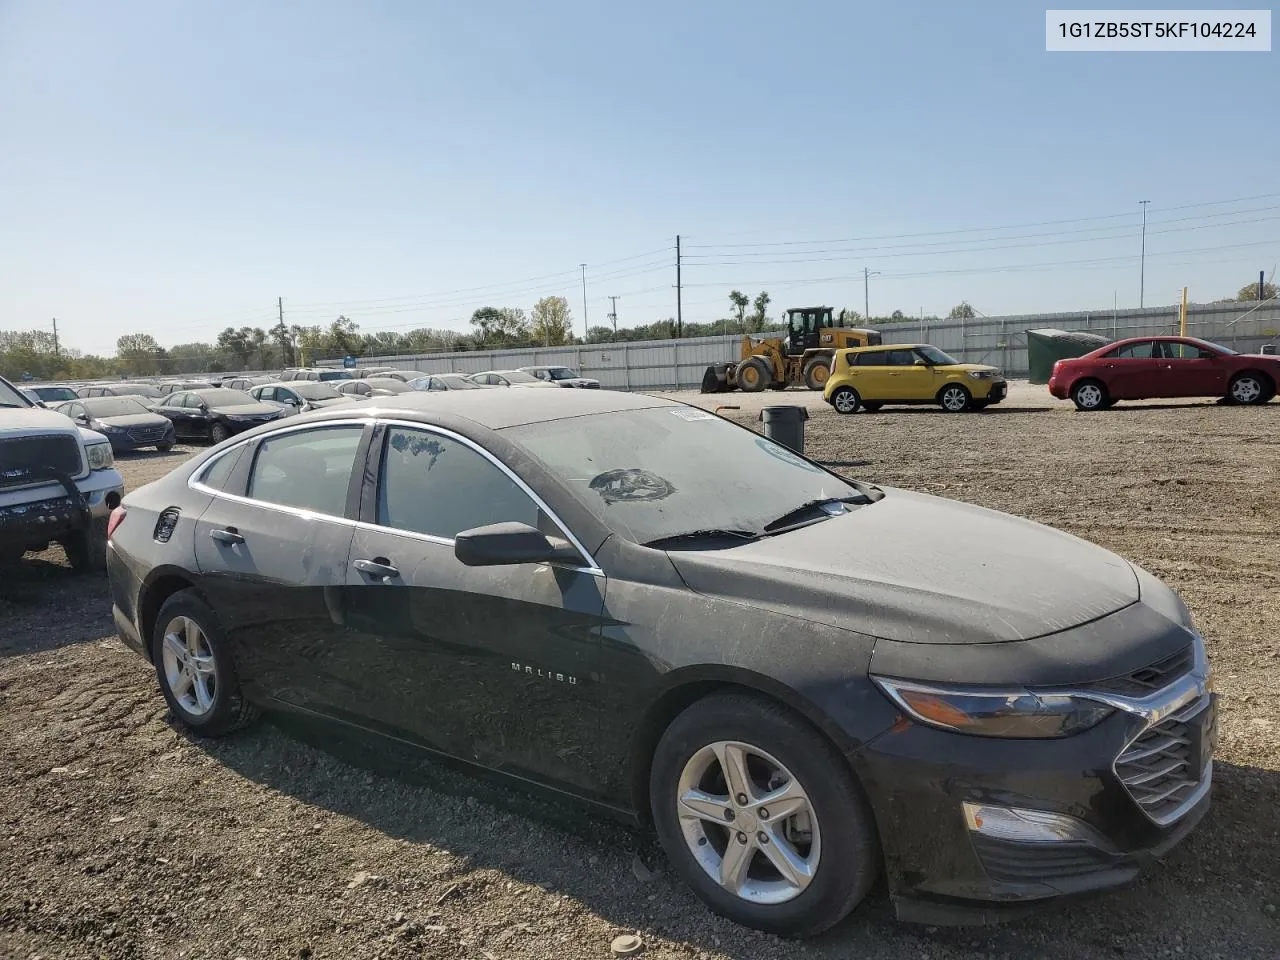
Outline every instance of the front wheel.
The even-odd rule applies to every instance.
[[[768,364],[762,359],[758,357],[752,357],[740,364],[736,372],[736,380],[739,388],[745,392],[761,392],[772,379]]]
[[[696,894],[713,910],[745,926],[784,936],[812,936],[840,922],[867,894],[879,873],[880,853],[873,818],[845,760],[814,729],[781,705],[749,695],[723,692],[694,703],[673,721],[659,742],[651,768],[650,795],[656,831],[670,861]]]
[[[258,715],[257,709],[244,698],[226,644],[224,631],[215,613],[192,589],[173,594],[162,606],[157,617],[151,644],[152,657],[162,692],[174,716],[194,732],[203,736],[220,736],[249,725]]]
[[[855,414],[862,402],[857,391],[849,387],[841,387],[833,392],[831,400],[832,407],[840,414]]]
[[[1270,399],[1268,385],[1263,381],[1261,376],[1250,372],[1237,375],[1230,383],[1228,395],[1233,402],[1241,404],[1254,404],[1265,403]]]
[[[210,438],[213,444],[219,444],[229,438],[230,432],[228,428],[222,423],[214,423],[210,430]]]
[[[73,532],[62,543],[72,569],[78,573],[93,573],[105,571],[107,563],[107,546],[106,519],[94,519],[86,529]]]
[[[166,453],[170,451],[173,447],[173,443],[165,442],[167,443],[161,443],[156,445],[156,450],[162,453]]]
[[[946,386],[939,392],[938,401],[945,411],[954,413],[963,412],[970,408],[972,401],[971,396],[966,388],[958,384],[951,384]]]

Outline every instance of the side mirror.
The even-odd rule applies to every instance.
[[[199,410],[204,413],[207,413],[209,409],[207,403],[201,402],[199,405]]]
[[[929,362],[922,358],[917,358],[914,362],[914,366],[930,366]]]
[[[560,539],[553,540],[527,524],[516,522],[503,522],[460,532],[455,539],[455,557],[466,566],[487,566],[541,563],[559,560],[580,561],[581,557],[571,544]]]

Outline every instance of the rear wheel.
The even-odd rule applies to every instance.
[[[1077,408],[1083,411],[1093,411],[1106,408],[1109,404],[1109,397],[1105,386],[1100,382],[1093,380],[1085,380],[1075,385],[1072,390],[1071,397]]]
[[[830,375],[830,359],[826,357],[815,357],[806,364],[803,371],[803,377],[806,387],[810,390],[819,391],[823,389]]]
[[[1270,398],[1270,386],[1259,373],[1245,372],[1236,376],[1230,383],[1228,395],[1233,402],[1243,404],[1257,404],[1267,402]]]
[[[845,414],[851,414],[856,413],[862,403],[856,390],[850,387],[841,387],[834,391],[831,397],[831,404],[838,413]]]
[[[938,398],[939,403],[945,411],[954,413],[963,412],[970,408],[972,401],[969,391],[964,387],[958,384],[951,384],[944,387],[939,391]]]
[[[781,705],[748,695],[724,692],[694,703],[673,721],[659,742],[651,767],[650,798],[656,831],[669,858],[682,877],[713,910],[741,924],[776,934],[799,936],[814,935],[842,920],[865,896],[879,873],[880,855],[872,816],[847,764],[817,732]]]
[[[762,392],[770,381],[771,377],[768,364],[762,359],[758,357],[752,357],[740,364],[737,370],[736,378],[739,388],[745,392]]]
[[[258,710],[243,697],[235,670],[227,650],[223,629],[212,609],[191,589],[173,594],[162,606],[157,617],[151,645],[152,657],[162,692],[176,718],[193,731],[203,736],[220,736],[244,727],[258,717]]]

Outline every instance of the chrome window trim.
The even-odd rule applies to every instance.
[[[494,464],[512,480],[559,528],[585,561],[583,565],[568,568],[594,577],[605,577],[604,571],[562,520],[531,488],[497,457],[477,443],[446,428],[416,421],[370,417],[363,417],[284,425],[276,430],[237,442],[204,462],[187,480],[188,488],[212,497],[284,513],[305,519],[316,519],[370,531],[382,532],[443,546],[454,547],[457,540],[343,517],[336,517],[217,490],[200,482],[218,461],[248,444],[303,430],[335,426],[400,426],[437,433],[470,447]]]

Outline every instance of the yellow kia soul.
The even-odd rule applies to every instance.
[[[873,412],[888,404],[938,404],[949,412],[982,409],[1005,398],[1007,387],[1003,372],[992,366],[959,362],[932,345],[892,344],[883,346],[835,350],[833,365],[824,389],[824,399],[841,414],[852,414],[861,409]]]

